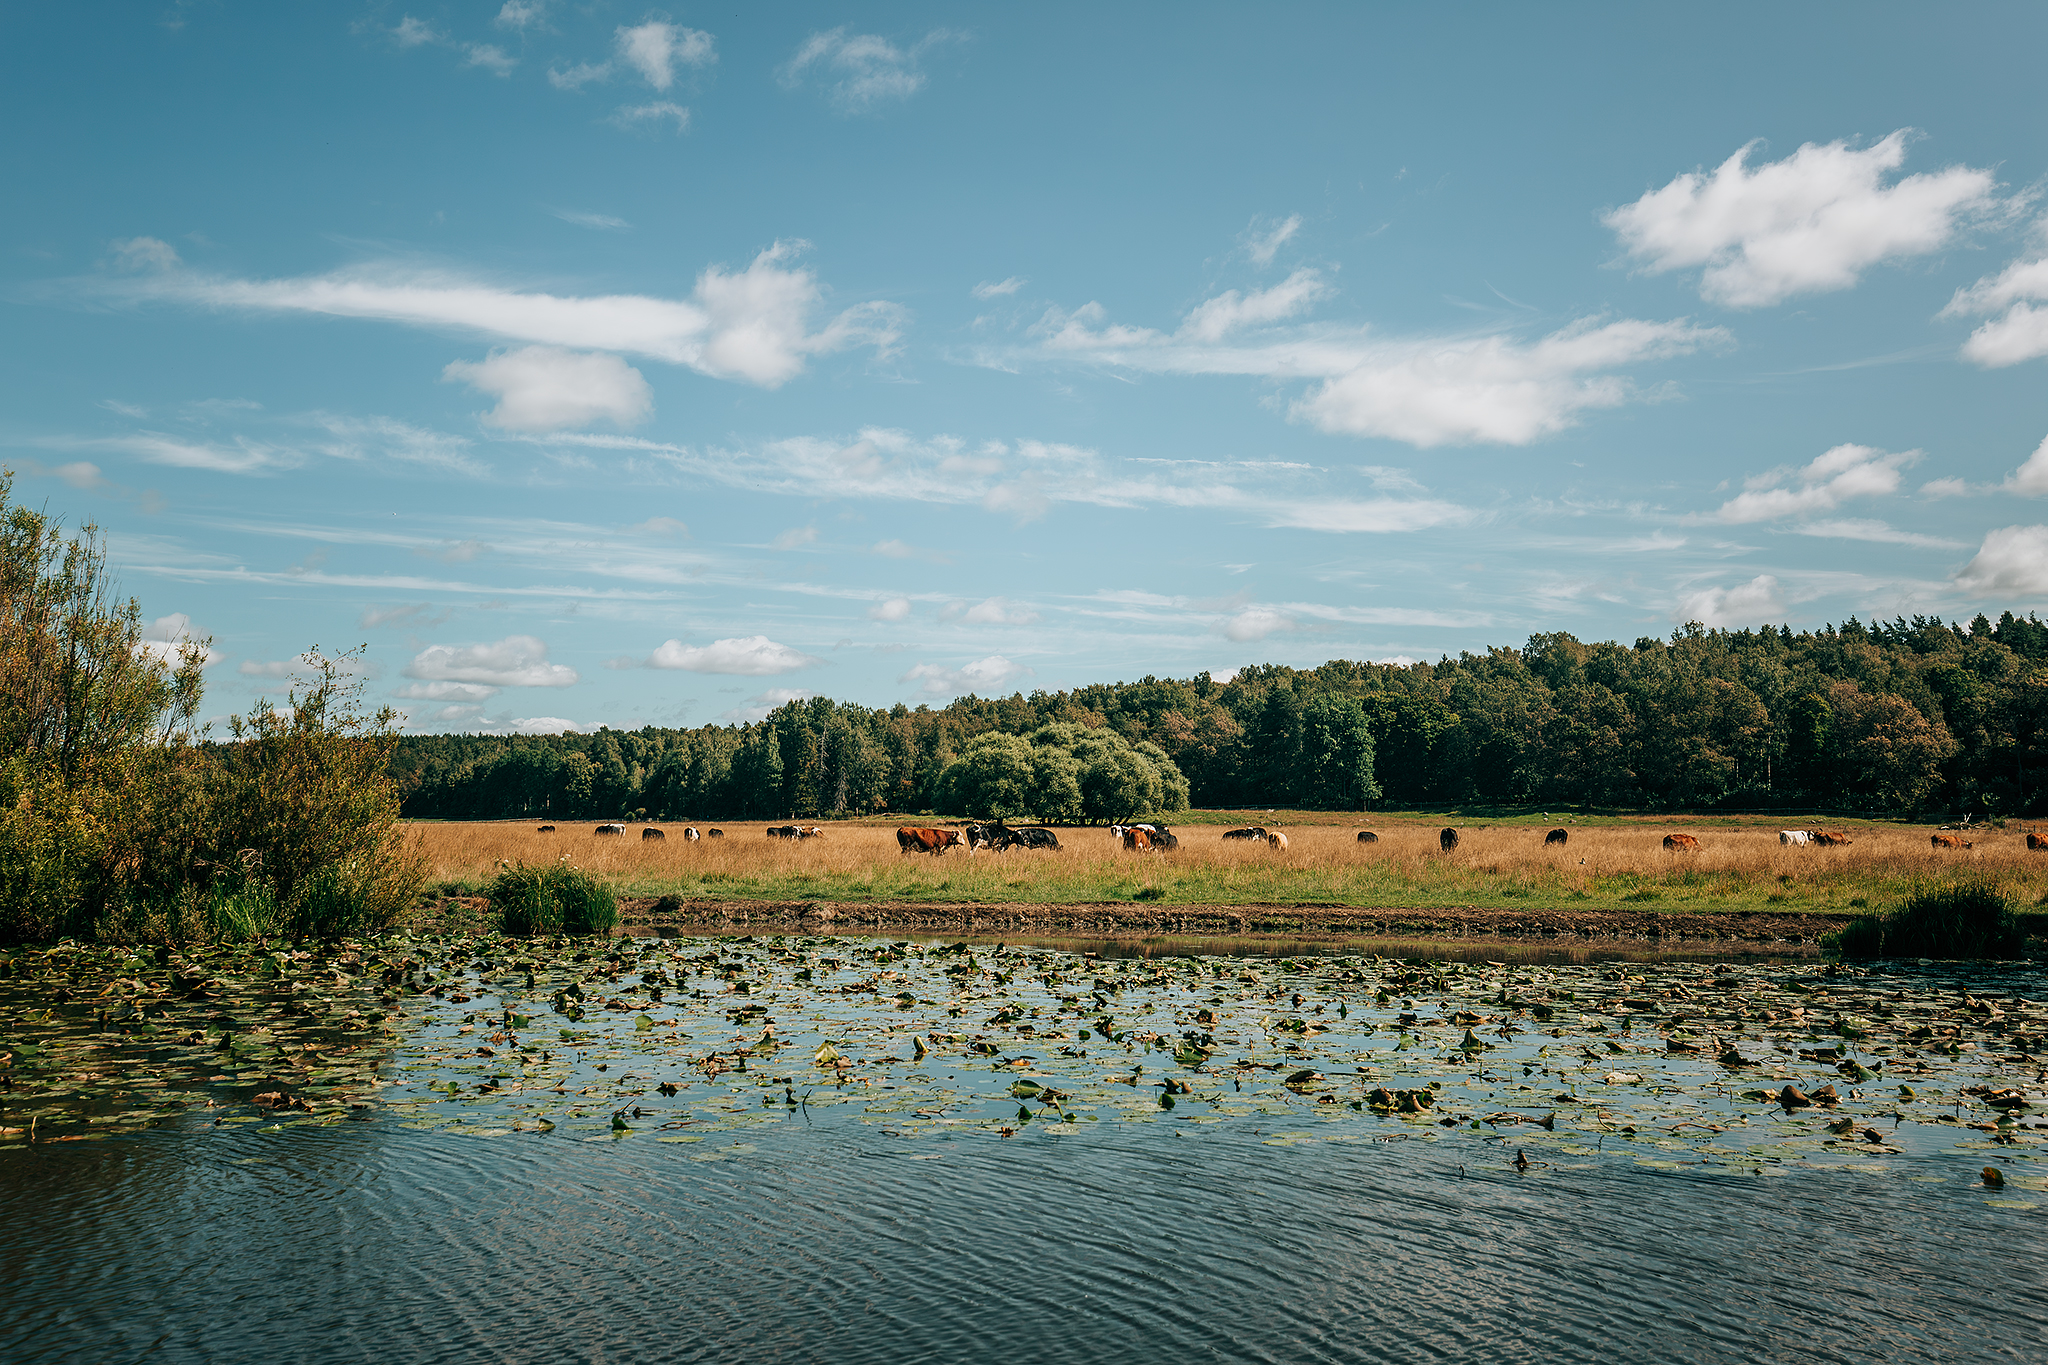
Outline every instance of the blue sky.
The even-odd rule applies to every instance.
[[[560,1],[287,6],[172,1],[0,8],[5,100],[0,448],[21,500],[99,526],[157,641],[210,637],[209,713],[282,695],[307,648],[365,645],[366,688],[422,730],[542,730],[746,719],[801,693],[883,705],[1280,662],[1423,659],[1557,630],[1628,641],[1694,619],[1728,626],[2041,608],[2048,595],[2048,147],[2039,69],[2048,15],[2039,5],[1615,7],[811,5],[726,10]]]

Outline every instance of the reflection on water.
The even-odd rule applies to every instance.
[[[372,1125],[207,1135],[153,1133],[109,1145],[40,1149],[11,1163],[0,1205],[0,1351],[9,1361],[544,1360],[646,1361],[1367,1360],[1440,1356],[1508,1361],[2025,1358],[2048,1336],[2038,1215],[1986,1206],[1954,1168],[1929,1168],[1927,1182],[1807,1171],[1774,1184],[1610,1165],[1510,1170],[1503,1155],[1420,1141],[1273,1148],[1258,1133],[1158,1127],[948,1143],[911,1153],[859,1124],[819,1122],[717,1161],[646,1143],[488,1142]]]
[[[258,1027],[230,977],[205,1007],[250,1044],[188,1046],[375,1099],[368,1110],[254,1111],[244,1091],[281,1082],[213,1075],[180,1117],[112,1138],[76,1120],[53,1140],[0,1142],[0,1361],[901,1360],[1666,1360],[2027,1359],[2048,1336],[2042,1067],[2048,1032],[2036,970],[1958,966],[1830,974],[1814,965],[1457,965],[1427,944],[1405,965],[1278,939],[1255,961],[1243,941],[1041,945],[1004,941],[743,938],[608,946],[413,942],[401,1033],[340,1058]],[[11,1046],[45,1048],[38,1102],[57,1115],[66,1085],[121,1091],[195,1059],[141,1046],[77,1005],[78,1038],[58,1039],[61,1020],[7,1026]],[[1816,1103],[1779,1104],[1780,1083]]]
[[[1004,934],[934,935],[917,931],[905,940],[930,945],[959,942],[974,944],[1015,944],[1112,959],[1205,956],[1264,958],[1333,958],[1355,956],[1411,961],[1503,965],[1583,965],[1607,963],[1710,963],[1737,960],[1751,964],[1818,960],[1816,945],[1776,944],[1765,946],[1714,941],[1660,941],[1658,948],[1645,948],[1641,940],[1575,940],[1569,943],[1539,940],[1473,937],[1443,939],[1329,935],[1309,937],[1241,935],[1212,937],[1174,934],[1114,938]]]

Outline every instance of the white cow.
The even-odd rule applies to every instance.
[[[1780,832],[1781,846],[1804,846],[1809,845],[1813,842],[1811,832],[1803,830],[1784,830]]]
[[[698,841],[701,837],[700,831],[694,827],[686,827],[683,831],[683,837],[685,841]]]

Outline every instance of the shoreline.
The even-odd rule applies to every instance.
[[[719,932],[1028,934],[1114,938],[1287,936],[1294,939],[1487,940],[1521,944],[1582,944],[1604,942],[1654,942],[1666,947],[1691,944],[1755,952],[1812,946],[1858,917],[1854,912],[1773,913],[1740,911],[1712,913],[1462,907],[1397,908],[1323,904],[1150,904],[1126,902],[1034,903],[843,902],[820,900],[692,899],[621,898],[618,935]]]

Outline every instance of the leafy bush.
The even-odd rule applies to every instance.
[[[1968,883],[1920,890],[1892,913],[1860,917],[1823,943],[1845,957],[2014,958],[2027,956],[2027,936],[2010,901],[1989,883]]]
[[[505,867],[490,883],[485,893],[502,933],[525,937],[559,934],[608,933],[618,919],[616,896],[602,880],[563,859],[551,864],[518,864]]]

